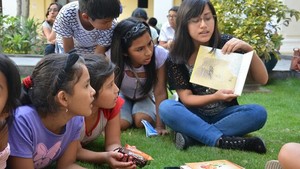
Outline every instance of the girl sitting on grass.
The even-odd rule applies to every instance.
[[[125,103],[121,110],[121,129],[124,130],[132,126],[139,128],[143,127],[141,120],[143,119],[149,122],[153,125],[156,121],[156,129],[159,134],[166,134],[165,126],[161,121],[158,112],[158,107],[161,102],[167,98],[165,67],[165,63],[168,53],[165,49],[159,46],[155,46],[151,38],[150,28],[147,23],[140,21],[133,17],[121,21],[115,28],[112,40],[111,51],[111,60],[118,66],[119,76],[116,78],[117,84],[120,89],[120,96],[125,99]]]
[[[234,94],[232,90],[226,89],[216,90],[203,86],[194,84],[190,82],[190,76],[193,71],[195,62],[200,45],[208,46],[214,49],[219,48],[225,54],[236,52],[242,52],[246,53],[253,50],[252,46],[246,42],[232,37],[228,35],[222,35],[219,33],[216,12],[212,4],[209,0],[184,0],[178,10],[177,15],[175,36],[173,45],[170,50],[170,58],[167,62],[167,71],[170,88],[177,91],[180,101],[168,100],[163,101],[160,105],[160,115],[163,122],[176,132],[175,137],[177,149],[185,149],[192,145],[191,141],[199,142],[208,146],[218,147],[224,149],[231,149],[261,153],[266,153],[266,148],[264,142],[258,137],[243,137],[249,133],[261,129],[264,125],[267,119],[267,114],[266,110],[263,106],[256,104],[238,105],[237,98],[238,96]],[[268,75],[265,67],[258,55],[254,52],[248,74],[254,81],[260,84],[266,84],[268,80]]]

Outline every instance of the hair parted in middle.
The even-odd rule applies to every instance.
[[[128,50],[132,44],[132,42],[146,33],[147,33],[151,36],[150,28],[148,24],[134,17],[129,18],[125,19],[118,23],[114,30],[112,39],[111,52],[111,58],[112,62],[116,64],[118,67],[116,74],[118,75],[116,79],[116,84],[120,89],[124,75],[124,71],[125,65],[131,67],[132,63],[129,55]],[[153,48],[153,55],[149,64],[144,66],[146,73],[146,81],[143,87],[143,94],[147,94],[151,90],[153,86],[157,81],[157,76],[155,62],[155,53]]]
[[[186,64],[189,58],[192,54],[194,52],[195,48],[193,40],[189,34],[188,26],[190,19],[197,17],[199,17],[203,12],[206,5],[208,5],[208,6],[212,13],[212,15],[217,16],[216,12],[212,4],[209,0],[184,0],[180,6],[177,12],[176,24],[175,31],[174,41],[173,45],[170,50],[170,54],[171,58],[175,63],[180,64]],[[209,46],[216,48],[218,47],[221,37],[219,30],[218,31],[217,17],[214,17],[215,25],[214,31],[212,36],[209,42]]]

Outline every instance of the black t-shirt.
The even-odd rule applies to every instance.
[[[193,94],[198,95],[206,95],[211,94],[216,92],[216,90],[199,85],[195,84],[189,82],[193,68],[193,67],[190,66],[186,64],[177,64],[173,63],[169,56],[166,62],[167,67],[167,71],[168,83],[171,90],[183,89],[187,89],[191,90]],[[238,105],[237,99],[233,99],[231,102],[219,101],[200,107],[196,107],[198,113],[202,115],[208,116],[212,116],[217,114],[219,113],[226,108],[233,105]],[[226,35],[222,35],[221,37],[221,41],[218,48],[222,48],[226,42],[230,40],[233,36]]]

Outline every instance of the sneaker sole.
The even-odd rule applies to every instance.
[[[184,138],[181,133],[175,133],[175,145],[177,149],[182,150],[186,149],[187,148],[185,139]]]
[[[280,164],[278,160],[271,160],[267,162],[265,166],[265,169],[283,169]]]

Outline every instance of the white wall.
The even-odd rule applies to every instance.
[[[280,49],[280,52],[283,54],[291,55],[293,52],[293,48],[300,48],[300,20],[297,21],[297,22],[293,19],[290,23],[288,27],[282,26],[281,32],[280,32],[283,36],[284,37],[283,44]],[[298,0],[284,0],[284,4],[285,4],[290,8],[300,11],[300,1]]]
[[[166,16],[168,15],[168,12],[171,7],[173,7],[173,0],[154,0],[154,16],[158,21],[157,27],[161,27],[162,24],[168,21]]]
[[[17,12],[17,7],[16,0],[2,0],[3,14],[4,15],[16,16]]]

